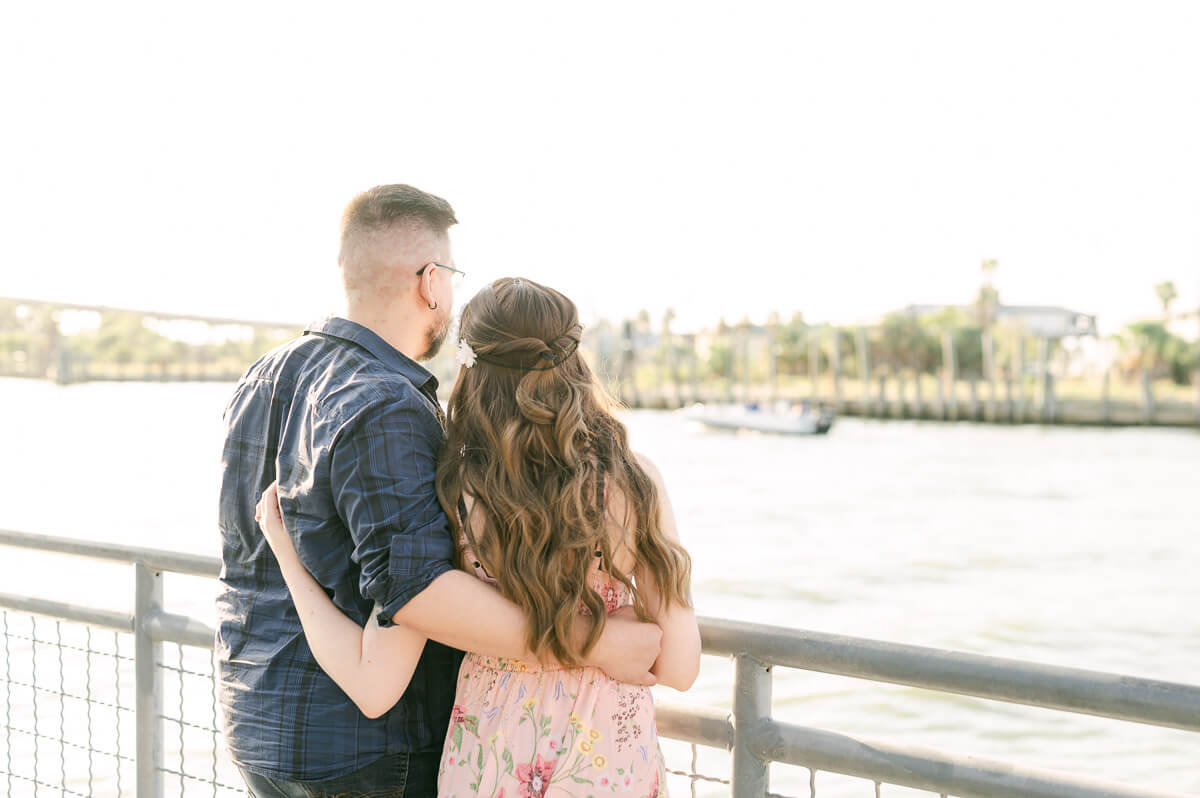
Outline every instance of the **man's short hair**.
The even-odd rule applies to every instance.
[[[343,214],[341,226],[341,250],[339,261],[346,256],[348,244],[360,236],[402,225],[422,226],[439,235],[445,234],[449,227],[457,223],[453,209],[449,203],[442,198],[405,184],[379,185],[359,194],[348,204]]]

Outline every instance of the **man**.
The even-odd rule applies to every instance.
[[[445,430],[434,377],[416,362],[436,355],[450,325],[455,273],[448,230],[457,221],[447,201],[406,185],[386,185],[366,191],[351,202],[343,215],[339,259],[347,300],[346,317],[332,317],[264,356],[242,378],[226,411],[220,514],[223,549],[222,592],[217,601],[219,678],[229,748],[255,798],[352,794],[434,796],[438,764],[452,705],[462,650],[532,661],[523,613],[480,580],[451,568],[452,540],[434,489],[435,465]],[[358,623],[401,623],[429,639],[406,693],[390,711],[368,720],[319,667],[308,647],[280,571],[253,517],[257,496],[277,477],[282,511],[303,562],[341,610]],[[587,661],[621,680],[649,684],[660,635],[657,627],[614,619]]]

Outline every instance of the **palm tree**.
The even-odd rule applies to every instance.
[[[1179,296],[1173,281],[1165,281],[1155,285],[1155,291],[1163,308],[1163,317],[1169,321],[1170,317],[1170,304]]]
[[[663,316],[660,338],[660,353],[662,357],[664,370],[673,388],[676,400],[679,401],[680,393],[679,376],[677,366],[677,358],[678,354],[672,329],[672,323],[676,317],[676,313],[673,308],[667,308]]]
[[[806,356],[807,325],[802,314],[797,312],[785,323],[779,322],[775,329],[776,339],[775,343],[779,369],[782,373],[794,375],[800,372],[803,364],[807,363]]]
[[[1178,343],[1176,337],[1171,334],[1164,323],[1160,321],[1139,321],[1127,325],[1122,332],[1114,336],[1122,354],[1121,368],[1128,374],[1143,372],[1151,379],[1166,376],[1172,372],[1172,363],[1177,355]]]
[[[917,375],[932,368],[938,357],[938,341],[932,337],[918,318],[903,312],[898,312],[885,316],[879,329],[880,335],[880,345],[878,351],[878,360],[888,366],[896,376],[906,370],[913,370]]]
[[[922,374],[932,369],[938,358],[939,343],[936,337],[932,336],[919,318],[903,311],[886,315],[877,329],[878,344],[873,353],[876,362],[882,365],[896,380],[902,412],[906,412],[906,375],[911,374],[914,380],[916,412],[920,413],[922,403],[921,386]]]
[[[975,301],[975,311],[979,326],[985,330],[989,329],[995,320],[999,299],[998,291],[994,286],[994,275],[998,267],[998,259],[984,259],[981,264],[982,280],[980,288]]]

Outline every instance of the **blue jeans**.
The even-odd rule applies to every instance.
[[[399,753],[386,755],[375,762],[359,770],[337,778],[319,781],[290,781],[271,778],[241,768],[241,773],[248,787],[251,798],[435,798],[440,752],[426,753]]]

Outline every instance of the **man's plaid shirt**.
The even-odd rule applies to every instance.
[[[365,327],[335,316],[306,330],[305,335],[266,354],[242,377],[226,410],[219,523],[223,541],[222,591],[217,600],[217,647],[221,699],[229,748],[237,764],[272,778],[317,781],[350,773],[389,753],[440,751],[450,716],[461,653],[429,640],[405,695],[393,709],[378,719],[367,719],[315,662],[274,557],[254,520],[254,508],[263,489],[278,476],[282,513],[302,561],[341,611],[363,624],[376,606],[380,625],[390,625],[394,613],[451,566],[452,542],[434,487],[436,460],[444,438],[444,419],[436,398],[437,379]]]

